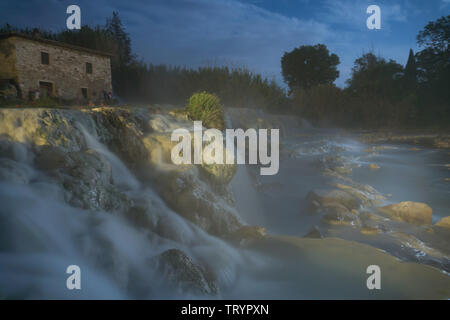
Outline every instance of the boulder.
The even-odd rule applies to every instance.
[[[236,243],[240,245],[244,245],[254,240],[258,240],[264,238],[266,235],[266,230],[264,227],[256,226],[243,226],[234,232],[230,234],[226,237],[226,239],[232,241],[230,242]]]
[[[171,159],[171,153],[172,149],[178,142],[171,141],[171,137],[170,133],[163,133],[157,132],[146,136],[142,139],[143,143],[148,153],[147,161],[151,166],[155,166],[161,169],[163,165],[174,166]]]
[[[36,147],[36,155],[34,161],[34,163],[38,169],[45,171],[56,169],[60,169],[65,167],[71,164],[70,158],[68,157],[68,153],[64,150],[58,147],[48,146],[50,145],[45,145],[40,147]]]
[[[200,170],[204,175],[206,180],[211,182],[212,186],[218,185],[228,185],[234,176],[237,171],[237,165],[233,164],[213,164],[209,165],[205,164],[201,164]]]
[[[126,162],[128,166],[134,169],[146,161],[149,156],[148,151],[143,142],[143,128],[145,125],[139,115],[128,109],[124,108],[101,107],[92,109],[91,115],[97,125],[97,130],[102,141],[101,142],[106,144],[112,152],[120,156]]]
[[[171,141],[171,132],[164,132],[154,131],[153,133],[148,135],[143,139],[143,143],[149,154],[147,160],[150,165],[155,166],[159,169],[165,168],[168,169],[174,169],[170,167],[175,166],[172,161],[171,157],[172,149],[179,143],[176,141]],[[197,166],[202,179],[210,184],[212,188],[221,189],[222,186],[227,186],[234,176],[237,170],[237,164],[207,164],[204,160],[203,163],[199,165],[189,164],[184,164],[183,166]],[[226,160],[226,149],[224,148],[223,160]],[[195,142],[191,141],[191,148]],[[207,155],[203,154],[203,161]],[[193,162],[193,154],[191,154],[191,159]],[[191,139],[193,139],[192,134],[191,135]],[[189,129],[187,126],[185,129]],[[203,147],[205,148],[206,144]]]
[[[79,123],[87,127],[89,123],[89,116],[78,110],[48,109],[41,108],[34,109],[8,109],[0,110],[0,135],[6,136],[13,141],[36,146],[41,146],[45,145],[58,146],[67,151],[77,151],[84,147],[84,140],[82,132],[76,128]]]
[[[226,187],[221,194],[217,194],[210,185],[201,179],[197,167],[193,166],[179,166],[176,170],[166,171],[161,172],[155,179],[159,194],[165,200],[169,207],[207,232],[217,236],[222,236],[235,231],[242,227],[242,223],[234,206],[232,194]]]
[[[306,197],[306,200],[309,205],[309,209],[313,211],[320,210],[321,207],[337,207],[342,206],[349,210],[358,209],[360,205],[360,200],[354,196],[342,190],[336,189],[331,190],[315,190],[308,193]]]
[[[323,237],[319,229],[315,226],[313,226],[309,232],[304,236],[304,238],[308,238],[319,239],[323,238]]]
[[[331,209],[335,209],[329,211],[331,212],[327,212],[322,218],[324,222],[335,225],[347,225],[356,226],[360,225],[360,221],[358,216],[347,210],[342,210],[331,207]]]
[[[379,228],[369,227],[362,227],[360,230],[361,234],[366,235],[375,235],[381,233],[381,230],[377,229]]]
[[[58,147],[44,146],[39,149],[35,162],[36,166],[45,172],[59,183],[65,191],[65,200],[72,205],[84,209],[98,211],[98,210],[111,211],[127,210],[131,204],[131,200],[114,185],[112,178],[112,169],[108,160],[102,155],[95,150],[89,149],[78,152],[67,152]]]
[[[153,258],[150,264],[155,267],[158,273],[162,275],[163,280],[170,286],[177,288],[180,291],[200,295],[216,295],[218,290],[215,282],[211,274],[204,268],[196,263],[186,254],[182,251],[177,249],[170,249]]]
[[[171,160],[171,150],[178,143],[171,140],[170,133],[154,131],[142,140],[149,153],[148,164],[153,169],[151,178],[154,182],[159,195],[165,200],[169,207],[207,232],[216,235],[222,236],[235,231],[240,228],[242,224],[235,208],[232,194],[228,184],[237,170],[237,165],[200,165],[190,164],[174,165]]]
[[[448,216],[441,219],[441,220],[437,222],[434,226],[444,228],[450,229],[450,216]]]
[[[411,223],[418,225],[430,225],[432,221],[432,208],[427,205],[428,204],[418,202],[406,201],[395,204],[385,206],[377,209],[379,212],[394,220]]]
[[[359,200],[362,206],[373,206],[378,205],[384,201],[385,197],[383,196],[372,187],[368,185],[357,184],[353,186],[349,185],[346,185],[338,183],[336,187],[348,193]]]
[[[358,212],[355,208],[359,208],[361,202],[358,198],[347,192],[337,189],[331,190],[316,190],[309,192],[306,198],[308,205],[307,210],[312,213],[319,213],[323,214],[322,220],[327,223],[338,225],[359,225],[360,223],[358,216]]]
[[[388,222],[388,219],[374,213],[370,212],[365,212],[361,213],[360,217],[362,224],[361,233],[366,234],[370,234],[387,232],[389,229],[386,224],[386,219]],[[376,232],[374,231],[377,230]]]

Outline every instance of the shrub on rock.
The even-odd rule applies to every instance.
[[[189,99],[186,109],[187,114],[190,119],[196,121],[202,121],[203,126],[209,128],[216,128],[222,131],[225,127],[223,108],[218,97],[216,95],[205,92],[200,92],[192,95]]]

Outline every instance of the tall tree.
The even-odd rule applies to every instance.
[[[114,41],[116,46],[116,50],[111,62],[112,69],[113,89],[116,94],[122,97],[130,96],[136,94],[135,90],[136,90],[141,75],[137,70],[142,69],[132,54],[130,37],[126,31],[117,12],[113,12],[113,16],[107,20],[105,28],[107,33]]]
[[[291,92],[299,88],[307,89],[320,84],[332,84],[339,75],[339,71],[337,69],[337,65],[340,63],[339,58],[336,54],[330,54],[326,46],[322,44],[318,44],[314,46],[302,46],[293,50],[290,52],[285,52],[281,60],[282,72],[284,80],[288,85]]]
[[[131,47],[131,41],[129,35],[125,30],[118,13],[114,11],[112,18],[108,18],[106,24],[105,28],[107,33],[114,39],[117,45],[116,59],[119,66],[124,66],[132,62],[134,57],[133,58]]]
[[[408,87],[414,87],[417,81],[417,72],[416,59],[414,53],[412,49],[410,49],[408,58],[404,71],[404,78],[405,82]]]

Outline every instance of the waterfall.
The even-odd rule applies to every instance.
[[[122,187],[128,188],[133,190],[139,188],[139,183],[135,177],[131,173],[128,169],[117,156],[108,150],[107,147],[100,143],[97,138],[94,138],[86,129],[82,124],[78,124],[79,128],[83,134],[85,138],[87,146],[105,156],[108,160],[112,167],[113,177],[114,183]]]
[[[156,274],[148,262],[154,257],[166,250],[176,248],[184,251],[198,262],[208,266],[216,275],[218,284],[224,288],[233,284],[236,278],[237,267],[241,258],[239,253],[221,240],[209,235],[168,208],[164,202],[149,186],[143,187],[120,159],[81,125],[79,125],[89,147],[106,157],[112,167],[114,183],[134,199],[145,202],[150,206],[144,216],[154,223],[154,229],[148,229],[130,224],[127,212],[111,213],[99,211],[94,212],[73,207],[64,202],[62,189],[42,173],[35,182],[26,185],[0,181],[0,264],[2,271],[0,275],[0,297],[45,298],[65,298],[102,299],[175,297],[181,293],[164,287],[160,282],[161,275]],[[78,265],[83,273],[82,290],[74,294],[65,288],[65,281],[68,276],[65,272],[68,265]],[[31,167],[28,172],[36,172]]]
[[[107,128],[112,122],[105,118],[113,111],[37,110],[0,110],[0,217],[0,298],[89,299],[227,298],[231,299],[372,298],[373,294],[365,288],[367,265],[374,263],[380,264],[391,283],[378,293],[381,298],[430,297],[449,298],[449,275],[442,270],[449,259],[443,254],[439,256],[431,245],[417,240],[411,226],[364,238],[357,227],[325,225],[320,214],[307,215],[303,206],[306,194],[314,188],[335,188],[337,182],[366,197],[379,194],[372,187],[352,180],[356,177],[363,181],[374,181],[381,188],[399,175],[406,179],[423,164],[422,155],[429,156],[431,152],[414,154],[406,148],[377,150],[381,155],[364,152],[366,145],[340,139],[333,133],[315,130],[313,134],[295,135],[296,128],[289,122],[285,122],[285,131],[295,133],[284,137],[279,174],[262,178],[252,167],[239,166],[230,186],[224,185],[215,190],[197,167],[161,169],[156,161],[147,169],[153,174],[137,176],[113,151],[116,147],[102,140],[118,128]],[[282,118],[255,113],[255,117],[229,114],[226,125],[237,126],[244,124],[276,127]],[[159,139],[152,139],[153,130],[135,138],[144,140],[153,148],[164,146],[160,151],[167,152],[167,131],[161,132],[152,127]],[[75,264],[81,268],[81,290],[68,290],[66,268]],[[154,117],[145,110],[138,110],[144,121],[176,126],[181,123],[164,114]],[[229,221],[223,217],[233,217],[234,211],[246,222],[219,234],[205,230],[217,230]],[[319,224],[329,232],[323,239],[302,238],[311,227]],[[440,170],[432,179],[447,172],[448,166],[434,166],[449,158],[440,152],[429,171]],[[382,170],[376,173],[363,168],[376,157],[382,169],[390,169],[388,181]],[[44,151],[53,156],[42,168],[37,160]],[[262,237],[255,226],[265,226],[269,234]],[[96,206],[80,202],[79,198],[95,201]],[[448,208],[448,198],[442,197],[442,208]],[[395,242],[395,234],[402,235],[405,242]],[[138,121],[133,118],[124,127],[135,125]],[[344,175],[347,167],[358,173]],[[400,223],[389,225],[386,219],[381,223],[399,228]],[[390,251],[409,263],[400,262]],[[426,233],[430,237],[439,237],[437,233]],[[229,188],[234,196],[235,209],[230,195]],[[432,188],[446,187],[442,182]],[[406,187],[402,194],[412,194]],[[169,252],[167,260],[160,258]],[[210,283],[209,291],[202,290]]]

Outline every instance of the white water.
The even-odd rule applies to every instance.
[[[47,177],[39,173],[36,181],[28,185],[0,182],[0,267],[0,297],[51,298],[141,298],[176,297],[179,292],[167,292],[160,282],[159,276],[152,273],[148,260],[167,249],[176,248],[181,249],[197,261],[207,265],[216,272],[219,285],[224,288],[233,284],[236,278],[236,269],[242,258],[238,252],[221,240],[211,236],[170,210],[151,189],[141,187],[137,180],[120,160],[83,128],[87,145],[105,156],[111,162],[114,182],[131,196],[148,202],[151,206],[146,214],[160,230],[159,234],[131,225],[121,213],[91,212],[72,207],[65,203],[62,196],[63,191]],[[65,289],[66,267],[73,264],[80,266],[83,275],[82,290],[77,293]],[[30,167],[30,172],[36,171]]]
[[[135,177],[131,173],[118,157],[111,152],[103,145],[86,130],[83,125],[79,124],[80,129],[84,136],[88,147],[96,151],[105,156],[108,160],[112,167],[113,180],[116,185],[134,190],[139,188],[139,183]]]
[[[153,189],[150,181],[140,181],[119,158],[98,141],[96,135],[80,127],[88,147],[103,155],[111,165],[114,184],[132,199],[146,204],[145,225],[136,224],[125,212],[88,211],[70,206],[64,200],[64,189],[50,177],[31,166],[30,154],[23,152],[17,158],[29,183],[0,181],[0,298],[102,298],[199,298],[190,293],[167,287],[149,262],[154,257],[168,249],[177,248],[189,255],[195,262],[209,268],[215,275],[220,292],[215,298],[286,298],[374,298],[365,286],[367,264],[379,264],[386,268],[388,284],[375,298],[429,297],[450,297],[448,281],[440,277],[439,271],[416,264],[411,266],[375,249],[336,239],[320,240],[273,240],[245,247],[235,247],[221,239],[208,234],[170,209]],[[303,198],[309,190],[324,186],[325,182],[319,173],[325,156],[341,153],[348,162],[360,164],[362,170],[368,161],[360,158],[363,145],[350,141],[336,141],[322,137],[318,142],[309,137],[304,139],[287,140],[287,155],[283,154],[279,176],[262,178],[257,176],[260,188],[256,188],[252,176],[252,168],[241,166],[231,183],[241,217],[250,224],[265,226],[271,234],[302,236],[319,221],[313,217],[306,217],[302,212]],[[80,265],[82,272],[82,291],[68,291],[65,286],[67,265]],[[405,160],[399,156],[386,154],[385,159]],[[374,180],[374,175],[361,178],[362,182]],[[382,191],[384,185],[380,179],[377,189]],[[305,131],[312,130],[317,134],[318,130],[305,126]]]

